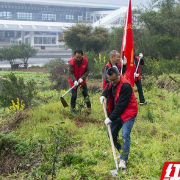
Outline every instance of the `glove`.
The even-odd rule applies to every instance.
[[[79,78],[78,83],[82,83],[83,81],[83,79],[81,78]]]
[[[123,64],[124,65],[128,64],[127,63],[127,59],[124,55]],[[122,62],[122,59],[121,60]]]
[[[107,99],[103,96],[101,96],[100,99],[100,103],[103,104],[106,100]]]
[[[143,54],[141,53],[139,53],[139,58],[143,58]]]
[[[139,74],[138,73],[134,73],[135,78],[136,77],[139,77]]]
[[[74,85],[77,86],[78,86],[79,82],[78,84],[78,81],[74,81]]]
[[[104,122],[106,126],[110,123],[113,122],[108,118],[106,118]]]

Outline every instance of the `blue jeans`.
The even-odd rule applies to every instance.
[[[110,124],[110,126],[111,130],[114,143],[115,146],[118,151],[122,150],[122,155],[121,153],[120,159],[126,161],[128,160],[128,157],[130,149],[130,134],[135,120],[136,116],[132,118],[125,122],[124,122],[119,118],[118,118]],[[122,127],[122,138],[124,141],[122,144],[122,146],[117,140],[118,134],[121,129]]]

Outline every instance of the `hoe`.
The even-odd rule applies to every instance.
[[[113,177],[118,177],[118,171],[119,169],[117,159],[115,150],[114,145],[114,144],[111,131],[110,126],[108,123],[107,128],[108,126],[108,131],[110,139],[112,150],[115,163],[116,167],[116,169],[112,170],[110,170],[111,173]],[[104,109],[105,118],[108,118],[106,109],[105,104],[104,102],[103,104],[103,111]]]
[[[75,85],[71,87],[65,94],[61,96],[61,101],[64,108],[67,107],[68,107],[68,105],[64,98],[64,96],[72,90],[75,86]]]

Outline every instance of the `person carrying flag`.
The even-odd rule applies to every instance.
[[[134,74],[135,82],[138,92],[139,95],[140,105],[148,104],[147,103],[145,100],[143,93],[141,81],[141,78],[140,65],[144,65],[143,54],[141,53],[139,53],[139,56],[136,56],[134,53],[134,64],[135,70]]]
[[[120,53],[116,50],[112,50],[110,53],[110,59],[106,65],[105,65],[103,73],[103,90],[104,90],[109,82],[108,83],[107,74],[107,70],[111,67],[116,67],[119,71],[120,73],[121,71],[122,61],[122,59],[120,63]],[[123,75],[126,70],[126,66],[127,60],[124,56],[123,65]]]
[[[107,108],[108,118],[106,118],[104,122],[106,125],[110,124],[110,126],[114,143],[115,146],[118,151],[122,150],[122,153],[120,157],[120,162],[119,166],[122,170],[126,170],[126,162],[127,162],[130,149],[130,137],[131,131],[133,127],[134,122],[137,115],[138,110],[138,106],[136,98],[133,90],[130,84],[127,79],[120,74],[117,68],[113,67],[112,67],[108,69],[107,74],[108,81],[110,82],[105,89],[102,94],[100,98],[100,103],[103,104],[107,99]],[[121,145],[117,140],[118,134],[121,129],[122,129],[122,137],[124,141]]]

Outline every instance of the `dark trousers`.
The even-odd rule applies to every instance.
[[[87,85],[85,83],[82,87],[81,85],[82,90],[82,94],[85,99],[85,100],[87,107],[87,108],[91,108],[91,105],[88,93]],[[74,109],[75,109],[77,96],[77,90],[79,86],[78,85],[76,89],[72,89],[71,104],[71,108]]]
[[[135,85],[136,84],[139,96],[140,103],[144,103],[145,101],[142,88],[141,80],[137,80],[139,81],[135,81]]]

